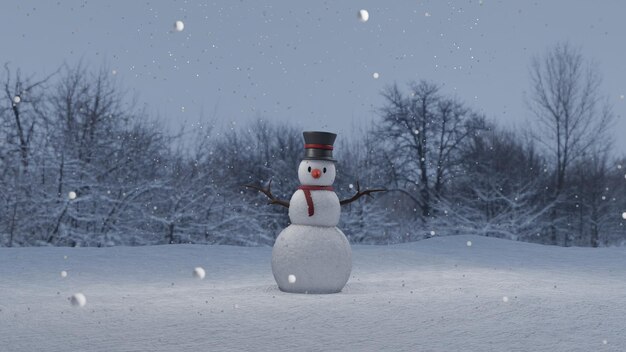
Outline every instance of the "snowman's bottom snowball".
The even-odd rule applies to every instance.
[[[275,242],[272,253],[272,269],[274,277],[281,291],[293,293],[309,293],[313,294],[326,293],[335,293],[340,292],[348,280],[352,269],[351,252],[350,245],[342,231],[335,227],[328,227],[301,225],[290,225],[281,232]],[[295,280],[289,280],[290,274]]]

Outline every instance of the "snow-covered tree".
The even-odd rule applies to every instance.
[[[607,133],[614,118],[611,107],[602,95],[600,90],[601,78],[597,67],[583,59],[581,51],[566,41],[552,46],[543,56],[536,57],[532,60],[530,72],[531,82],[531,90],[528,101],[528,105],[540,126],[536,131],[537,139],[550,155],[549,161],[553,179],[550,189],[553,198],[557,205],[552,211],[552,219],[555,224],[561,220],[558,212],[567,205],[560,206],[568,198],[567,189],[571,169],[574,163],[584,157],[587,152],[594,148],[597,150],[602,149],[604,143],[609,139]],[[559,231],[558,226],[552,226],[550,237],[553,244],[567,244],[568,234]]]
[[[437,220],[437,227],[446,228],[449,232],[463,234],[474,234],[520,240],[538,241],[550,224],[548,216],[554,204],[543,196],[545,183],[543,161],[536,153],[530,144],[526,144],[510,132],[503,131],[491,124],[487,130],[475,133],[464,146],[462,172],[458,174],[452,187],[451,195],[438,203],[439,211],[446,215]]]

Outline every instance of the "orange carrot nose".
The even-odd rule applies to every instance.
[[[320,177],[321,175],[321,171],[318,169],[313,169],[311,172],[312,177],[316,179]]]

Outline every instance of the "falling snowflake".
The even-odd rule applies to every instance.
[[[204,269],[201,267],[196,267],[195,269],[194,267],[193,275],[194,277],[200,279],[200,280],[204,279],[206,274]]]
[[[368,21],[369,17],[369,14],[367,10],[362,9],[358,12],[357,16],[359,20],[359,21],[363,22],[363,23]]]
[[[292,274],[291,273],[288,277],[288,282],[293,284],[294,283],[296,282],[296,276]]]
[[[471,241],[467,241],[466,245],[469,247],[471,247],[472,246],[472,242]]]
[[[18,95],[17,95],[13,98],[13,102],[16,104],[19,104],[21,101],[21,97]]]
[[[62,278],[66,278],[68,274],[67,271],[63,270],[60,274]]]
[[[68,194],[68,198],[71,200],[72,200],[76,199],[77,195],[76,192],[72,191],[71,190]]]
[[[353,189],[354,187],[354,185],[353,184],[349,184],[348,188],[349,186],[349,189]]]
[[[378,72],[374,72],[372,76],[373,76],[374,79],[378,79],[380,76]]]
[[[502,297],[502,301],[506,303],[507,301],[508,303],[509,299],[507,296],[503,296],[505,297]]]
[[[179,20],[178,20],[174,23],[174,27],[175,31],[179,32],[183,31],[185,26],[183,22]]]
[[[82,293],[77,293],[71,296],[70,298],[70,302],[73,306],[84,307],[86,304],[86,298],[84,294]]]
[[[626,219],[626,212],[623,212],[622,215],[622,217],[625,221]]]
[[[429,12],[425,12],[424,15],[426,17],[431,17],[431,14]]]
[[[436,232],[435,234],[435,231],[430,231],[430,235],[433,236],[435,236]]]

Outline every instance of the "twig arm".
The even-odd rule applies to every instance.
[[[356,187],[357,193],[350,198],[346,199],[340,201],[340,205],[345,205],[353,202],[360,198],[362,196],[366,195],[371,197],[371,193],[380,192],[384,192],[387,190],[385,189],[369,189],[362,191],[360,190],[360,186],[358,180],[356,183]]]
[[[258,190],[267,196],[269,200],[268,199],[268,204],[276,204],[289,208],[289,201],[276,198],[271,192],[271,184],[272,180],[270,178],[267,188],[257,186],[257,185],[250,184],[244,185],[247,188]]]

